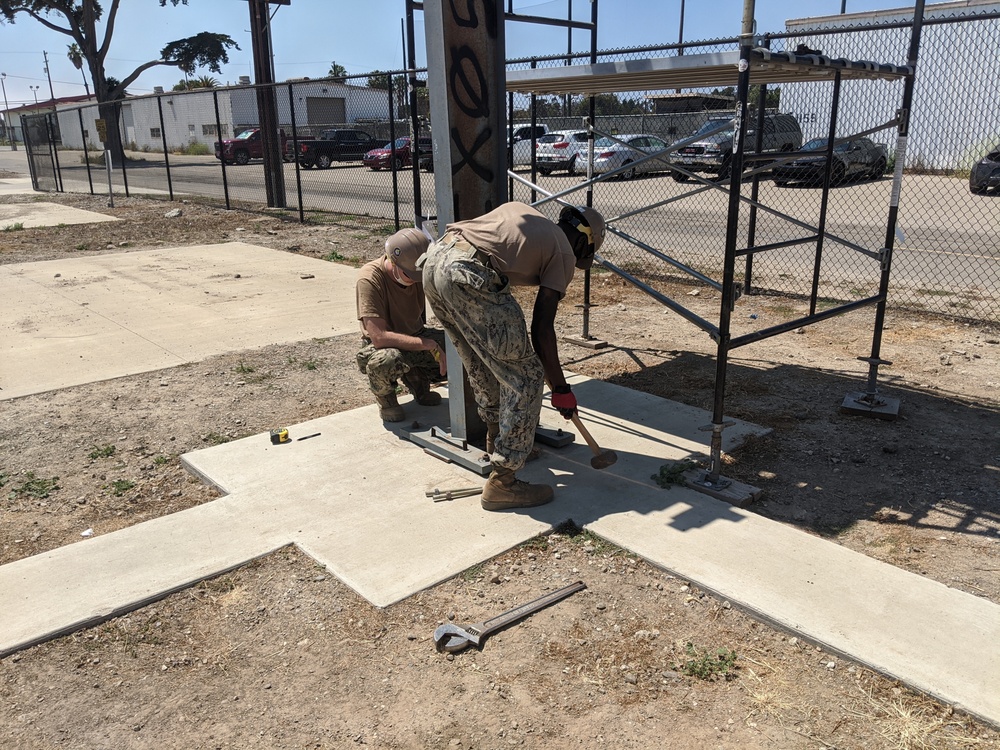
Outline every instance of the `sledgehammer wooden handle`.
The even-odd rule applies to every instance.
[[[572,421],[587,443],[595,455],[601,455],[603,451],[584,425],[578,414],[574,412],[572,417]]]
[[[610,450],[601,449],[584,425],[575,411],[572,417],[573,423],[583,436],[594,454],[590,462],[592,467],[598,470],[602,470],[612,465],[617,462],[617,455],[614,451]]]

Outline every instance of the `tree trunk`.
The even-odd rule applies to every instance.
[[[123,165],[125,158],[119,122],[120,104],[116,102],[106,102],[99,104],[99,111],[101,118],[105,123],[105,133],[104,145],[106,152],[110,150],[112,167],[118,168]]]

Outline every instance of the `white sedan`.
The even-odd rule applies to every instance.
[[[615,136],[615,140],[606,137],[596,140],[594,146],[594,174],[600,174],[609,172],[632,163],[648,155],[668,148],[668,144],[657,136],[645,134],[628,134]],[[638,174],[669,170],[668,160],[653,159],[633,167],[621,173],[620,177],[624,179],[632,179]]]

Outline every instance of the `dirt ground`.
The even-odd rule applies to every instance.
[[[122,617],[0,659],[0,748],[470,748],[1000,748],[1000,732],[818,647],[764,625],[721,600],[569,524],[384,611],[367,603],[293,547]],[[882,391],[903,403],[894,422],[847,416],[837,409],[848,392],[864,388],[872,322],[870,309],[737,350],[731,362],[726,411],[773,430],[726,457],[727,475],[765,490],[752,511],[1000,604],[1000,334],[991,327],[891,312],[883,345]],[[370,403],[367,388],[352,361],[358,337],[351,335],[222,355],[185,366],[6,401],[0,445],[0,564],[79,541],[86,528],[100,534],[212,500],[215,494],[179,466],[183,452]],[[125,198],[46,195],[49,200],[121,217],[122,223],[0,230],[0,263],[237,240],[355,266],[378,254],[387,232],[384,222],[356,217],[315,217],[305,226],[272,212],[225,211],[196,204]],[[612,344],[600,352],[564,345],[561,355],[567,369],[704,408],[711,408],[715,349],[707,336],[606,273],[597,272],[590,332]],[[431,633],[441,621],[471,624],[579,578],[587,589],[488,639],[484,648],[447,656],[435,652]],[[804,309],[799,300],[753,297],[739,301],[736,326],[786,319]],[[557,320],[563,334],[580,333],[582,284],[576,282]],[[710,320],[718,316],[715,294],[676,287],[673,293]],[[34,196],[12,196],[3,202],[40,200]]]

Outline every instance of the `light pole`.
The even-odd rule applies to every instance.
[[[6,130],[11,143],[11,151],[17,151],[16,144],[13,132],[10,126],[9,113],[9,106],[7,100],[4,82],[6,78],[6,73],[0,73],[0,89],[2,89],[4,100],[5,111],[4,116],[5,130]]]
[[[38,85],[29,85],[29,89],[31,89],[33,93],[37,110],[39,106],[37,95],[37,90],[41,87]]]

